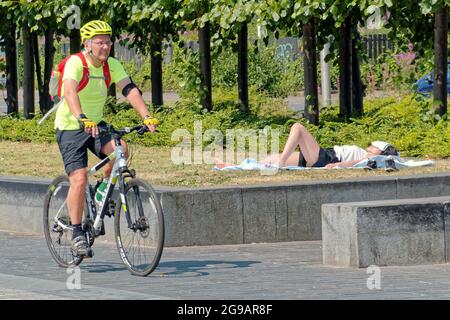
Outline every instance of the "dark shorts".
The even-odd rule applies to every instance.
[[[101,151],[102,147],[112,140],[112,135],[104,135],[100,137],[94,138],[83,130],[62,130],[56,129],[56,138],[64,164],[65,170],[68,175],[72,172],[78,169],[86,168],[88,164],[88,155],[87,151],[88,149],[99,158],[103,159],[107,157]]]
[[[319,154],[317,162],[312,165],[312,167],[325,167],[327,164],[339,162],[339,160],[336,156],[336,154],[333,148],[324,148],[320,147]],[[306,161],[303,156],[302,152],[300,150],[299,161],[299,166],[306,167]]]

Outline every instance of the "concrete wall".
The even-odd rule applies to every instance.
[[[322,207],[322,241],[323,263],[327,265],[346,267],[367,267],[371,265],[390,266],[428,264],[449,262],[449,249],[447,244],[449,236],[450,197],[437,197],[433,198],[404,199],[398,200],[325,204]]]
[[[379,177],[363,179],[313,182],[302,182],[277,185],[244,186],[194,189],[161,187],[156,189],[160,197],[166,220],[166,246],[180,246],[288,241],[309,240],[321,240],[321,207],[322,203],[365,201],[391,199],[399,199],[450,195],[450,174],[431,175],[396,177]],[[42,205],[44,196],[50,180],[21,178],[0,177],[0,229],[7,230],[38,233],[42,232]],[[113,239],[112,220],[106,218],[107,234],[106,239]]]

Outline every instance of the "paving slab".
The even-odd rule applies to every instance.
[[[94,247],[95,258],[82,262],[79,269],[80,289],[76,288],[70,278],[73,274],[55,264],[51,258],[43,237],[38,235],[16,234],[0,231],[0,299],[78,299],[95,300],[99,299],[166,300],[176,299],[189,300],[221,299],[230,300],[274,300],[285,299],[289,300],[332,299],[346,300],[351,299],[450,299],[450,265],[446,264],[359,269],[324,266],[322,262],[321,241],[304,241],[230,245],[175,247],[165,249],[159,267],[149,276],[144,278],[131,275],[122,264],[114,245],[97,241]]]

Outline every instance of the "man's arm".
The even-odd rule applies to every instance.
[[[142,118],[142,119],[150,117],[150,114],[148,110],[144,100],[138,88],[136,87],[135,87],[130,90],[129,91],[126,96],[127,99],[135,110],[139,113]],[[117,84],[120,90],[122,91],[127,85],[131,84],[131,82],[130,78],[126,78],[117,83]],[[153,132],[156,130],[156,125],[148,125],[150,131]]]
[[[337,167],[351,167],[363,160],[366,159],[376,156],[376,154],[368,153],[365,157],[357,160],[344,162],[339,162],[327,164],[327,165],[324,167],[329,169]]]
[[[68,105],[69,109],[76,119],[77,119],[82,112],[81,105],[78,95],[77,91],[78,85],[77,81],[76,81],[72,79],[67,79],[63,81],[64,89],[64,98],[66,101]]]
[[[351,161],[345,162],[341,162],[331,163],[326,165],[325,168],[330,169],[337,167],[351,167],[362,160],[364,159],[360,159],[358,160]]]
[[[95,122],[88,120],[84,115],[84,119],[79,118],[81,114],[83,114],[80,101],[78,95],[78,83],[74,80],[69,78],[64,80],[63,84],[64,86],[64,98],[66,101],[71,112],[79,121],[84,127],[85,132],[89,133],[95,138],[98,134],[98,129],[96,126]]]

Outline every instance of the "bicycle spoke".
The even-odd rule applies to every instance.
[[[125,196],[127,203],[128,213],[132,223],[133,229],[128,228],[127,219],[124,213],[116,215],[116,228],[118,249],[122,251],[121,257],[132,273],[139,275],[146,275],[152,271],[158,263],[162,252],[164,226],[162,212],[159,203],[155,204],[153,199],[150,195],[153,191],[145,183],[138,179],[134,179],[135,183],[127,187]]]
[[[55,179],[51,184],[44,203],[44,231],[48,247],[53,258],[61,267],[67,267],[71,265],[76,265],[80,263],[82,259],[73,256],[71,248],[71,237],[70,218],[66,201],[69,184],[67,176],[62,176]]]

